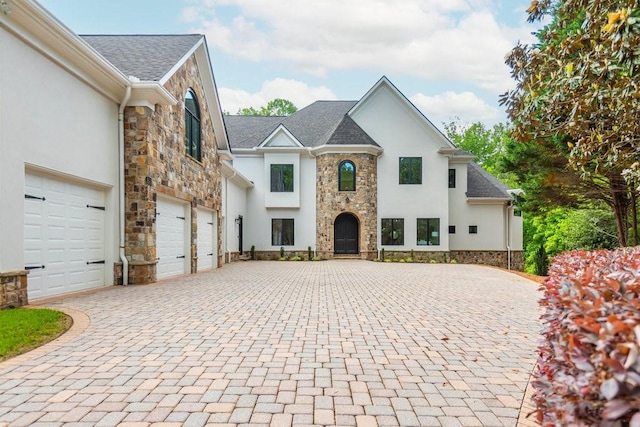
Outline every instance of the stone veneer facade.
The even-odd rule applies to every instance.
[[[361,153],[342,153],[338,154],[321,154],[316,157],[316,245],[317,255],[324,259],[334,259],[334,221],[341,213],[351,213],[357,218],[359,225],[359,258],[372,260],[377,257],[377,156],[373,154]],[[344,160],[349,160],[354,163],[356,170],[356,191],[338,191],[338,166]]]
[[[506,251],[476,250],[454,250],[449,252],[435,251],[413,251],[413,259],[417,262],[451,263],[485,265],[503,268],[508,268],[508,255]],[[511,251],[511,270],[520,271],[524,271],[524,251]],[[405,259],[411,256],[411,251],[396,251],[386,249],[384,257],[391,260],[403,258]]]
[[[18,271],[0,273],[0,309],[23,306],[28,304],[27,285],[27,277],[28,271],[24,270],[20,270]]]
[[[458,250],[456,251],[450,251],[449,256],[450,259],[462,264],[476,264],[494,266],[502,268],[508,268],[508,255],[507,251],[492,251],[488,250],[484,251],[480,250]],[[524,251],[511,251],[511,270],[524,271]]]
[[[218,220],[217,230],[220,230],[221,188],[220,160],[217,153],[216,140],[196,59],[192,55],[163,86],[179,101],[175,106],[156,106],[155,110],[145,107],[128,107],[125,111],[124,125],[125,141],[125,253],[129,262],[129,283],[134,284],[150,283],[156,281],[156,197],[160,194],[189,203],[191,210],[191,272],[197,272],[197,206],[213,209]],[[195,92],[200,110],[202,159],[198,161],[185,153],[184,97],[189,87]],[[218,231],[218,255],[223,251],[221,237]],[[121,282],[121,277],[115,277],[115,283]]]

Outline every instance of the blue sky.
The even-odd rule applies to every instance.
[[[535,27],[525,21],[529,0],[189,0],[40,0],[41,4],[77,34],[176,34],[201,33],[206,35],[221,103],[224,110],[234,113],[241,107],[258,107],[277,97],[289,99],[300,108],[318,99],[358,100],[384,74],[437,126],[456,118],[465,123],[480,121],[488,125],[506,120],[503,108],[498,106],[498,96],[513,85],[503,58],[518,40],[531,43]]]

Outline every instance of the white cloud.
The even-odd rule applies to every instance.
[[[270,101],[276,98],[283,98],[289,100],[300,109],[318,100],[333,100],[337,99],[335,94],[325,86],[311,87],[301,81],[279,78],[263,82],[261,89],[257,93],[252,93],[239,89],[235,89],[220,87],[218,91],[222,108],[225,111],[235,114],[239,109],[251,107],[258,108],[265,105]]]
[[[434,96],[429,96],[419,93],[410,97],[411,102],[413,102],[433,124],[439,127],[444,123],[459,119],[462,124],[474,123],[479,121],[488,124],[494,124],[500,121],[502,117],[501,112],[495,108],[491,106],[471,92],[467,92],[457,93],[448,91]]]
[[[260,0],[199,0],[199,15],[190,10],[184,14],[190,17],[201,16],[194,30],[206,34],[210,46],[242,59],[254,61],[284,61],[298,70],[323,77],[332,69],[375,69],[381,74],[401,73],[438,81],[471,83],[496,92],[503,92],[511,83],[504,61],[504,54],[513,47],[516,40],[528,37],[531,28],[499,25],[492,11],[493,2],[489,0],[404,0],[391,2],[387,0],[282,0],[275,2]]]

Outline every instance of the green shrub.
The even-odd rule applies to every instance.
[[[291,261],[302,261],[302,257],[297,255],[289,259]]]
[[[312,261],[320,261],[321,259],[322,258],[318,256],[314,256],[312,259]]]
[[[385,260],[386,262],[385,254],[385,250],[383,247],[380,251],[380,258],[381,260]]]
[[[285,252],[284,247],[281,246],[280,249],[280,258],[284,258],[285,256]]]
[[[311,261],[313,257],[313,254],[311,246],[308,246],[308,260]]]
[[[255,256],[255,245],[252,245],[250,249],[250,258],[251,260],[255,260],[256,259]]]

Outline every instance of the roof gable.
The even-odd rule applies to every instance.
[[[134,77],[145,82],[153,82],[160,86],[164,85],[187,60],[193,55],[197,62],[216,138],[217,148],[228,152],[229,146],[220,104],[204,35],[193,34],[191,35],[85,35],[79,36],[84,40],[116,67],[125,75]]]
[[[358,110],[362,109],[366,105],[374,98],[375,94],[384,88],[388,89],[398,101],[406,107],[427,129],[437,136],[444,147],[449,148],[455,148],[454,144],[409,100],[405,95],[396,88],[386,76],[383,76],[351,109],[348,113],[352,117],[357,114]]]
[[[259,147],[280,148],[303,148],[302,144],[290,133],[286,127],[280,124],[265,140]]]

